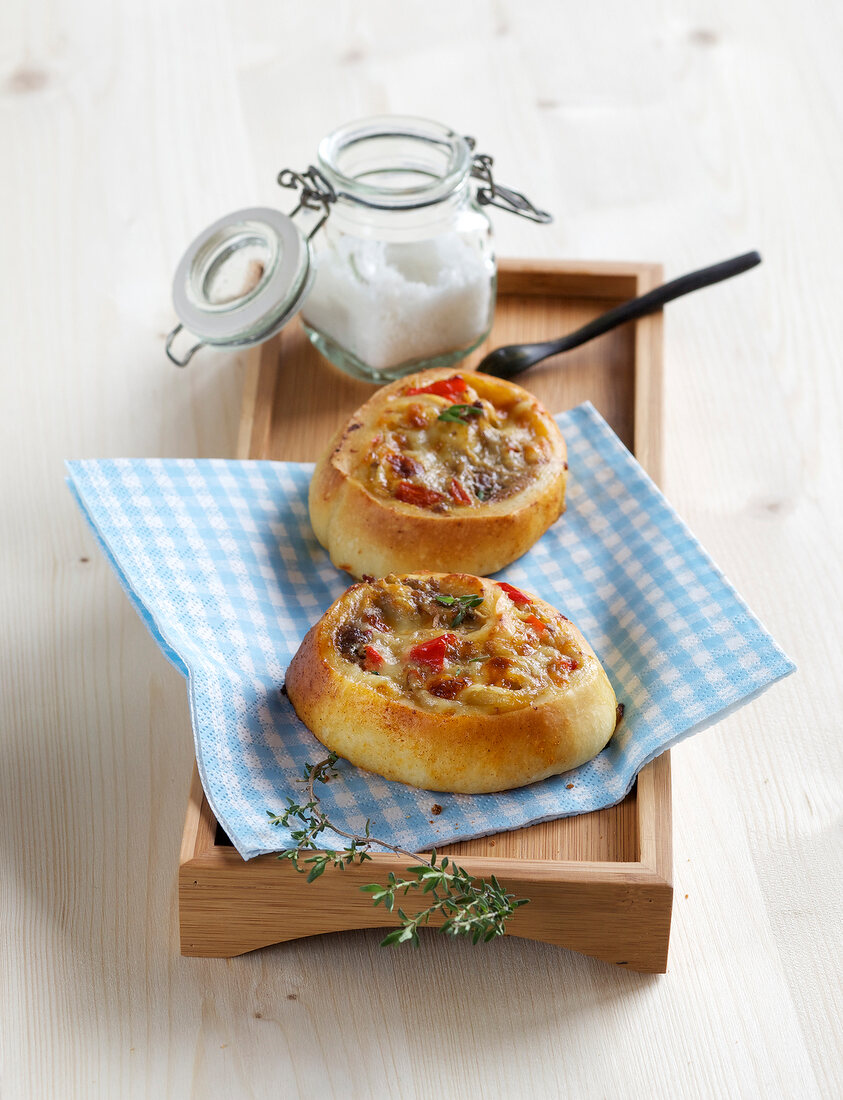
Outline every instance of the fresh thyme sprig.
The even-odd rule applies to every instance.
[[[327,782],[338,775],[335,767],[338,757],[332,752],[326,759],[305,768],[303,781],[307,783],[308,801],[300,805],[288,796],[286,809],[280,815],[267,811],[271,825],[289,826],[292,822],[301,826],[290,832],[296,847],[280,852],[278,858],[289,860],[298,872],[307,874],[307,882],[314,882],[330,865],[342,870],[347,866],[371,860],[370,849],[375,844],[414,861],[406,870],[407,877],[399,877],[389,871],[386,884],[373,883],[360,888],[371,896],[374,907],[382,904],[391,912],[398,898],[418,889],[431,898],[431,905],[412,916],[397,908],[402,924],[388,933],[380,945],[387,946],[407,942],[419,946],[418,929],[436,915],[445,916],[439,930],[451,936],[468,935],[474,944],[485,942],[504,934],[507,920],[529,899],[518,899],[505,891],[494,875],[488,880],[477,880],[446,857],[438,858],[435,849],[427,860],[402,848],[371,836],[368,820],[363,836],[345,832],[332,823],[322,809],[314,789],[316,782]],[[324,849],[318,839],[327,829],[351,842],[342,850]],[[301,861],[303,853],[313,852]]]
[[[481,595],[468,594],[463,596],[437,595],[434,597],[435,601],[447,607],[455,607],[456,611],[454,617],[449,624],[453,627],[460,625],[464,620],[469,609],[479,606],[484,601]]]
[[[339,774],[334,767],[338,758],[336,754],[332,753],[328,757],[314,765],[305,765],[304,778],[308,785],[309,801],[302,805],[287,797],[287,808],[280,815],[267,811],[270,824],[287,826],[292,822],[301,822],[302,828],[291,830],[291,837],[297,847],[280,852],[278,858],[290,860],[298,872],[307,874],[307,881],[312,882],[322,874],[330,864],[342,870],[348,864],[356,860],[361,863],[372,858],[368,855],[369,837],[369,823],[367,822],[364,836],[358,837],[345,833],[340,833],[351,841],[350,845],[342,851],[322,850],[316,839],[327,829],[339,833],[320,809],[318,799],[314,792],[314,782],[327,782]],[[299,856],[305,851],[316,851],[316,855],[307,858],[303,867],[299,861]]]
[[[483,414],[483,409],[482,405],[476,404],[454,404],[443,410],[438,416],[439,421],[466,423],[471,416],[479,416]]]

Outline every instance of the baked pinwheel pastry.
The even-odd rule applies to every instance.
[[[517,385],[482,374],[435,369],[408,376],[377,391],[338,433],[315,469],[309,496],[310,517],[317,539],[328,551],[334,564],[357,577],[426,569],[438,571],[464,570],[477,574],[493,573],[525,553],[563,512],[567,469],[565,441],[552,418],[534,397]]]
[[[352,585],[308,632],[288,670],[285,689],[298,715],[324,746],[356,765],[392,780],[435,791],[486,793],[519,787],[575,767],[595,756],[611,738],[616,726],[616,698],[603,668],[582,634],[565,616],[540,599],[507,584],[462,573],[393,575]]]

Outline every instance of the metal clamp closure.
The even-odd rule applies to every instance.
[[[518,215],[541,224],[548,224],[554,220],[551,214],[536,207],[524,194],[498,184],[492,174],[493,159],[490,155],[474,153],[471,172],[471,177],[480,180],[487,185],[477,188],[476,198],[480,205],[491,205]],[[466,136],[466,141],[473,152],[475,145],[475,139]]]
[[[180,358],[173,350],[173,344],[176,338],[183,330],[183,325],[180,323],[168,334],[165,345],[165,350],[168,357],[177,367],[186,367],[197,350],[205,345],[203,341],[198,340],[183,353]]]
[[[501,185],[494,179],[492,171],[493,159],[489,154],[473,154],[471,177],[481,181],[486,185],[478,188],[476,194],[479,205],[491,205],[541,224],[549,224],[553,219],[551,214],[536,207],[524,194]],[[300,188],[299,203],[289,216],[293,219],[302,209],[322,211],[322,216],[309,233],[307,239],[311,240],[329,217],[331,205],[338,200],[337,192],[321,172],[311,164],[303,174],[288,168],[281,169],[276,180],[280,186],[291,189]],[[465,141],[473,152],[476,143],[474,138],[466,136]]]
[[[317,168],[311,165],[303,174],[288,168],[283,169],[278,173],[277,181],[280,186],[291,189],[301,188],[299,203],[288,217],[293,218],[303,209],[323,211],[322,216],[308,234],[307,239],[311,240],[328,218],[331,205],[337,201],[337,194],[330,183]]]

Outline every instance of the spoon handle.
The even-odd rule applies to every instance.
[[[752,251],[684,275],[659,286],[643,295],[629,300],[608,311],[579,329],[557,340],[546,343],[543,347],[548,349],[543,358],[578,346],[624,323],[640,318],[661,308],[664,304],[689,293],[730,278],[751,269],[761,262],[761,255],[756,251]]]

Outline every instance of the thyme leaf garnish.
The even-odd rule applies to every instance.
[[[483,411],[482,405],[470,404],[454,404],[442,411],[438,416],[438,421],[467,423],[471,416],[478,416],[482,415]]]
[[[449,624],[453,627],[460,625],[464,620],[469,609],[479,606],[483,601],[483,597],[479,595],[468,594],[460,596],[440,595],[434,596],[435,601],[447,607],[455,607],[456,611],[454,617]]]
[[[468,666],[474,663],[479,663],[489,659],[489,655],[482,655],[466,658],[463,659]],[[460,674],[469,675],[472,669],[463,667],[459,669]]]
[[[431,905],[410,916],[401,907],[396,910],[402,924],[385,935],[381,947],[409,942],[419,947],[418,929],[437,915],[445,918],[439,929],[444,934],[469,936],[474,944],[487,942],[505,933],[507,920],[530,899],[519,899],[505,891],[495,876],[478,880],[446,857],[439,858],[434,848],[428,859],[371,836],[369,820],[361,836],[345,832],[332,823],[322,809],[314,787],[317,782],[326,783],[339,774],[335,768],[338,756],[333,754],[313,765],[305,765],[303,782],[307,784],[307,801],[301,804],[288,797],[286,809],[279,814],[267,811],[270,825],[299,825],[290,832],[296,847],[278,853],[278,858],[289,860],[297,871],[307,875],[307,882],[314,882],[330,865],[342,870],[347,866],[372,860],[369,850],[374,844],[405,857],[412,862],[405,870],[406,878],[389,871],[386,884],[374,883],[360,888],[370,895],[374,906],[382,905],[391,912],[398,897],[417,891],[430,897]],[[341,850],[324,849],[319,839],[326,830],[351,842]]]

